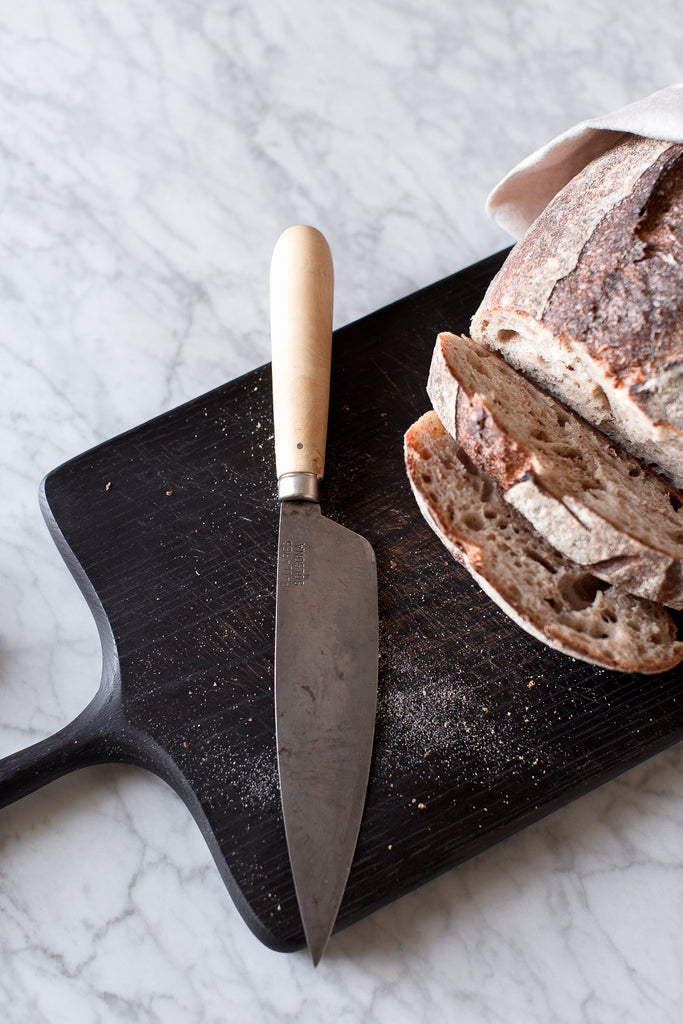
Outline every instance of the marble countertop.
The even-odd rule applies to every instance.
[[[503,247],[509,240],[484,214],[488,190],[517,161],[567,126],[683,79],[683,23],[675,0],[648,7],[632,0],[549,2],[373,0],[256,0],[251,5],[217,0],[25,0],[0,6],[0,358],[3,385],[0,592],[0,756],[56,731],[85,707],[99,683],[100,653],[94,622],[44,527],[36,498],[41,477],[62,461],[269,360],[267,273],[273,241],[288,223],[312,222],[326,234],[336,259],[336,325],[344,324]],[[315,972],[306,954],[279,955],[258,944],[234,909],[191,815],[167,786],[140,770],[109,765],[76,773],[3,810],[0,819],[0,1015],[7,1024],[185,1024],[458,1020],[461,1024],[679,1022],[683,980],[681,853],[683,849],[683,749],[664,753],[335,937]]]

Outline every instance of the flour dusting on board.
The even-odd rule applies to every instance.
[[[242,772],[242,785],[241,798],[244,806],[262,808],[279,800],[279,787],[276,762],[273,753],[269,750],[263,750],[249,763],[247,771]]]
[[[492,696],[491,688],[471,679],[458,680],[452,675],[424,684],[393,687],[380,695],[375,751],[379,773],[392,778],[409,773],[430,774],[436,762],[449,762],[450,772],[465,772],[490,779],[520,768],[541,774],[549,765],[549,750],[539,750],[536,730],[531,717],[539,711],[531,712],[529,688],[512,693],[502,690]]]

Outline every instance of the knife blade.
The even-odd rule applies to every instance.
[[[375,725],[378,667],[378,606],[375,556],[369,541],[320,514],[320,481],[323,477],[328,413],[332,334],[333,270],[329,248],[323,236],[313,228],[297,225],[282,233],[275,246],[271,264],[270,287],[274,428],[280,514],[275,621],[275,697],[276,739],[282,810],[289,858],[305,936],[315,966],[323,955],[336,920],[356,847],[368,783]]]

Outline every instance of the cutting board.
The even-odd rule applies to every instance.
[[[683,735],[682,671],[652,678],[610,673],[548,650],[505,617],[446,553],[417,511],[403,470],[402,433],[429,406],[424,384],[437,331],[464,331],[504,253],[500,253],[335,332],[324,512],[370,540],[377,554],[381,651],[375,748],[363,823],[338,927],[349,924],[676,741]],[[274,591],[278,512],[275,493],[270,368],[265,366],[91,450],[47,475],[40,497],[48,528],[95,616],[103,645],[101,688],[88,708],[60,733],[0,762],[0,804],[6,804],[74,768],[109,761],[133,763],[159,775],[180,795],[201,828],[232,898],[258,939],[277,950],[296,950],[304,941],[288,864],[278,793],[273,708]]]

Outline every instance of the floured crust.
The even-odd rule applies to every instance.
[[[678,608],[683,608],[683,495],[607,439],[585,421],[512,369],[498,354],[465,337],[444,333],[437,338],[430,371],[428,392],[442,423],[475,463],[501,485],[507,501],[520,511],[554,547],[598,576],[639,595]]]
[[[491,285],[472,323],[472,338],[501,351],[507,359],[639,457],[661,468],[679,486],[683,486],[683,146],[631,136],[586,167],[553,199],[512,252]]]
[[[565,653],[596,665],[628,672],[656,673],[667,670],[683,660],[683,644],[676,642],[674,625],[663,608],[604,583],[554,550],[504,499],[499,489],[484,472],[478,470],[445,430],[436,414],[430,411],[406,432],[405,447],[406,468],[413,491],[424,517],[457,561],[464,565],[489,596],[521,627],[539,640]]]

